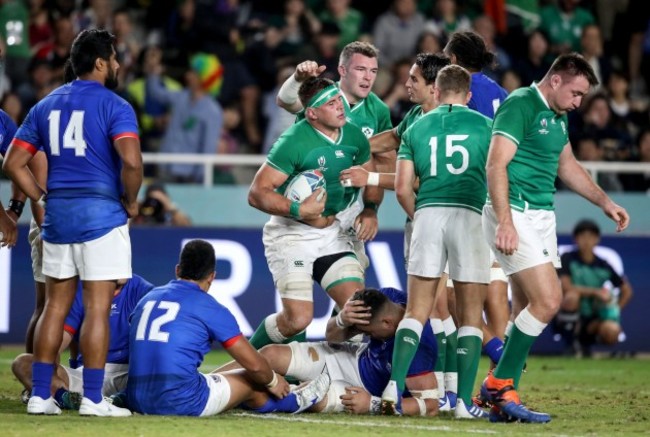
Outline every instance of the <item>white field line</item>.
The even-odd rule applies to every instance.
[[[447,426],[440,426],[420,425],[404,423],[394,423],[370,421],[344,420],[330,420],[316,419],[298,416],[283,416],[271,414],[234,413],[233,416],[270,420],[319,424],[347,426],[352,426],[382,428],[409,429],[418,430],[453,432],[462,432],[482,434],[499,434],[499,432],[493,430],[475,429],[460,429]]]

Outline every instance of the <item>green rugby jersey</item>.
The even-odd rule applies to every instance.
[[[559,157],[565,146],[569,143],[567,115],[558,115],[551,109],[535,84],[529,87],[516,90],[506,99],[498,109],[493,124],[493,135],[501,135],[513,141],[517,146],[517,150],[507,169],[509,182],[509,197],[511,207],[518,210],[533,209],[554,210],[555,181],[558,171]]]
[[[481,215],[487,192],[485,167],[491,134],[491,119],[462,105],[442,105],[420,117],[403,135],[397,159],[413,160],[416,177],[420,177],[420,185],[416,200],[416,210],[425,207],[461,207],[471,209]]]
[[[360,128],[367,139],[376,134],[392,128],[389,108],[375,93],[371,92],[366,98],[359,101],[351,107],[343,93],[341,93],[343,100],[347,121],[354,124]],[[305,119],[304,109],[295,116],[297,121]],[[336,86],[340,86],[340,81]]]
[[[396,131],[397,137],[401,139],[406,130],[423,115],[423,111],[421,105],[415,105],[405,114],[403,118],[397,126]]]
[[[347,123],[341,128],[339,137],[335,142],[312,127],[305,119],[296,123],[286,130],[274,144],[267,157],[267,164],[287,175],[288,179],[276,190],[279,194],[284,194],[286,187],[297,174],[304,171],[318,169],[323,173],[326,183],[327,200],[323,216],[333,215],[345,209],[357,199],[359,192],[359,188],[349,187],[343,187],[339,181],[339,175],[341,171],[355,165],[362,165],[370,160],[370,147],[368,141],[359,128],[352,124]]]

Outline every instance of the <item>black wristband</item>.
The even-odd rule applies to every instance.
[[[376,211],[378,211],[379,205],[375,204],[377,203],[369,202],[365,202],[364,205],[364,209],[370,209]]]
[[[8,204],[8,210],[9,210],[15,213],[17,217],[20,217],[23,211],[25,204],[25,203],[19,200],[15,199],[10,199],[9,203]]]

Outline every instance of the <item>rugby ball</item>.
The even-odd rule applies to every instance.
[[[302,202],[316,190],[321,187],[325,188],[325,180],[323,174],[318,170],[308,170],[298,174],[290,181],[285,190],[284,195],[292,201]]]

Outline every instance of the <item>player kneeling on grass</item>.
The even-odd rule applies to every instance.
[[[213,246],[203,240],[192,240],[183,248],[176,270],[177,279],[153,290],[139,302],[132,315],[129,339],[130,351],[130,363],[126,397],[128,407],[137,412],[147,414],[193,416],[213,415],[241,405],[259,412],[300,412],[322,399],[329,387],[329,377],[325,374],[308,385],[292,391],[284,378],[273,371],[266,360],[253,348],[242,334],[234,317],[228,310],[207,293],[215,277],[216,258]],[[245,370],[226,373],[203,375],[197,369],[201,364],[213,341],[219,341],[227,351]]]
[[[390,377],[390,366],[396,328],[405,313],[406,293],[392,288],[373,289],[368,288],[354,294],[345,304],[339,314],[328,322],[326,337],[327,341],[306,343],[294,342],[287,345],[267,345],[260,351],[276,372],[304,381],[317,380],[323,372],[328,373],[332,381],[327,395],[309,410],[315,412],[348,412],[356,414],[378,414],[381,403],[379,396]],[[403,413],[409,415],[433,416],[438,413],[437,383],[433,372],[437,355],[437,342],[430,328],[425,332],[406,379],[406,386],[410,395],[403,400]],[[361,333],[368,337],[363,343],[345,341]],[[237,367],[236,363],[230,363],[215,371]]]
[[[109,321],[110,341],[108,347],[103,383],[101,390],[103,396],[108,397],[126,388],[128,370],[129,348],[129,323],[128,318],[140,299],[150,291],[155,286],[139,276],[135,275],[129,279],[116,282],[116,287],[113,299]],[[52,381],[51,392],[58,406],[64,409],[79,409],[83,394],[83,355],[78,355],[70,358],[70,368],[57,364]],[[65,319],[63,337],[59,353],[65,350],[73,341],[78,339],[85,313],[82,298],[82,289],[80,284],[69,314]],[[29,394],[32,389],[32,372],[33,354],[24,353],[18,356],[12,363],[12,371],[25,388],[23,401],[27,402]]]

